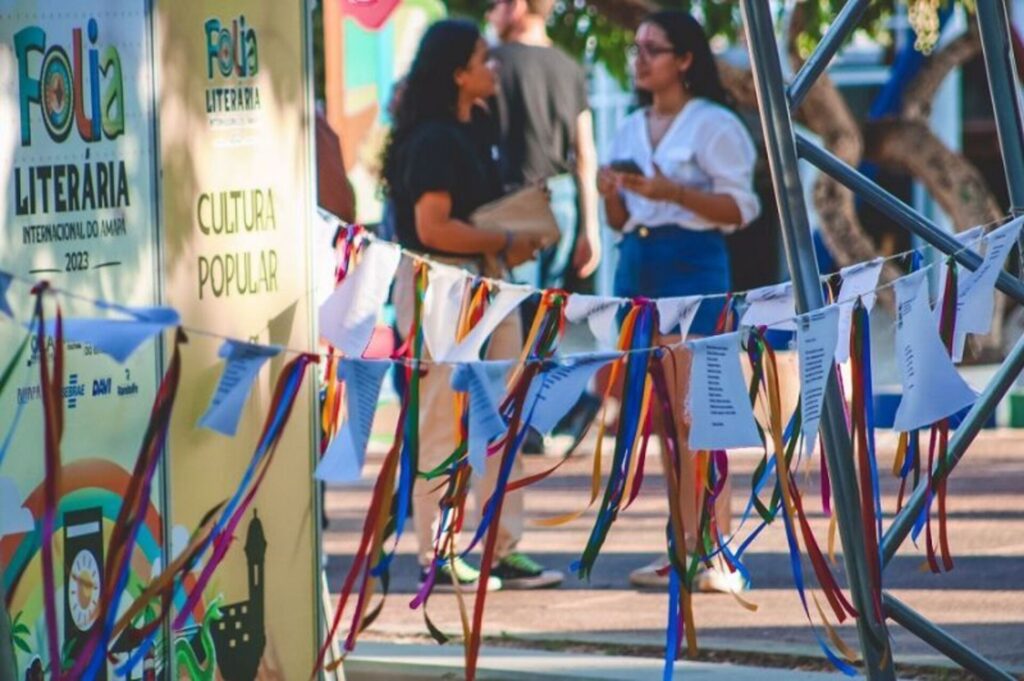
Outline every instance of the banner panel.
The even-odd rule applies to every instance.
[[[18,277],[7,292],[16,320],[0,315],[0,362],[4,367],[24,338],[33,303],[26,280],[44,279],[75,296],[140,306],[156,304],[158,296],[154,191],[154,98],[148,13],[144,0],[79,0],[75,2],[14,0],[0,4],[0,204],[0,268]],[[52,539],[60,653],[66,664],[97,623],[105,553],[146,426],[159,374],[158,343],[148,343],[121,365],[84,343],[67,343],[64,382],[63,482]],[[43,424],[38,359],[41,350],[53,355],[52,343],[40,348],[34,340],[0,399],[0,567],[11,617],[15,619],[15,649],[19,678],[40,678],[49,659],[44,625],[40,530],[43,505]],[[127,592],[133,595],[158,571],[164,559],[160,495],[154,491],[131,563]],[[133,631],[158,615],[150,608],[113,644],[115,662],[133,649]],[[85,300],[59,295],[64,316],[103,316],[104,312]],[[144,664],[155,668],[158,650]],[[128,678],[143,678],[142,664]],[[113,678],[111,665],[99,678]]]
[[[253,455],[282,365],[298,350],[312,349],[307,234],[311,213],[309,126],[304,3],[231,0],[192,2],[158,0],[156,18],[165,237],[166,303],[180,311],[185,326],[248,341],[289,348],[264,366],[246,403],[234,438],[197,426],[212,397],[224,364],[217,353],[224,339],[194,332],[184,350],[182,383],[170,435],[171,503],[174,524],[193,529],[213,506],[233,496]],[[306,678],[312,669],[316,643],[315,529],[312,516],[313,381],[307,376],[307,386],[292,413],[275,462],[192,617],[192,626],[173,634],[178,672],[233,680]]]

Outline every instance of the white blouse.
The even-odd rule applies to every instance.
[[[753,174],[757,153],[747,129],[733,112],[709,100],[698,98],[689,101],[676,116],[657,147],[652,149],[647,126],[646,109],[639,109],[623,119],[611,146],[611,156],[606,162],[633,159],[648,176],[654,176],[653,164],[657,163],[663,174],[678,184],[705,192],[729,194],[737,203],[742,219],[742,225],[714,223],[674,202],[650,200],[630,191],[622,191],[625,206],[630,216],[623,231],[630,232],[640,225],[655,226],[674,224],[701,231],[715,229],[728,233],[748,224],[761,212],[760,202],[752,187]]]

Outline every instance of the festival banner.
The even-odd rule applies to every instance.
[[[277,455],[264,478],[251,475],[263,426],[274,404],[272,389],[297,350],[313,350],[309,265],[311,249],[330,246],[310,243],[308,226],[312,224],[310,108],[305,4],[270,0],[212,0],[201,2],[155,1],[156,60],[160,67],[160,140],[163,162],[165,302],[180,312],[184,326],[210,333],[190,333],[183,352],[181,385],[169,436],[171,506],[174,526],[195,529],[210,509],[230,499],[227,509],[244,509],[223,560],[207,581],[202,575],[208,552],[175,595],[176,618],[184,607],[184,627],[173,632],[176,672],[193,678],[242,680],[306,678],[313,666],[317,642],[317,527],[313,489],[313,380],[306,381],[286,422]],[[219,353],[224,339],[209,334],[285,348],[259,370],[241,410],[233,438],[198,424],[214,397],[225,366]],[[247,490],[262,481],[250,506],[233,502],[243,480]],[[197,604],[189,610],[185,602],[197,580],[206,582]]]
[[[5,294],[14,318],[0,317],[0,344],[7,364],[25,339],[34,304],[27,281],[46,280],[54,287],[85,299],[103,298],[141,309],[158,303],[153,80],[150,22],[145,0],[9,0],[0,5],[0,125],[0,269],[14,276]],[[18,522],[5,522],[0,540],[0,569],[11,615],[15,621],[17,678],[40,678],[53,661],[66,668],[97,627],[110,539],[147,425],[160,371],[159,343],[146,342],[121,364],[87,341],[69,339],[64,348],[62,472],[53,533],[46,539],[54,555],[52,575],[56,646],[49,646],[45,623],[42,530],[44,462],[43,390],[40,379],[40,352],[56,355],[52,337],[42,345],[33,337],[0,398],[0,485],[4,514],[14,508]],[[137,544],[130,556],[126,599],[139,591],[166,562],[161,497],[155,490],[147,504]],[[134,650],[133,633],[158,616],[147,608],[111,644],[111,661],[96,678],[113,678],[114,665]],[[99,309],[87,301],[61,294],[47,301],[47,316],[52,319],[55,300],[66,317],[118,317],[116,311]],[[131,670],[127,678],[140,678],[157,664],[162,644]]]

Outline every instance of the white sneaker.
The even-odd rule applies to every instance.
[[[701,570],[694,578],[694,591],[706,593],[741,593],[748,590],[749,586],[742,574],[738,571],[731,571],[725,566],[714,566]]]
[[[636,588],[664,590],[669,588],[669,572],[664,570],[669,564],[668,556],[661,556],[653,561],[652,563],[632,571],[629,576],[629,583]],[[658,574],[662,570],[665,574]]]
[[[749,585],[739,571],[730,572],[726,566],[717,566],[708,568],[701,564],[694,579],[693,591],[707,593],[741,593],[749,589]],[[630,573],[629,580],[631,585],[638,588],[664,590],[669,587],[669,573],[666,569],[670,562],[666,556],[662,556],[646,566],[636,569]]]

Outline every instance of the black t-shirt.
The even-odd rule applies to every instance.
[[[501,134],[502,179],[507,187],[512,188],[570,171],[574,164],[572,160],[576,136],[576,122],[579,114],[588,109],[585,73],[579,64],[558,48],[509,43],[493,49],[493,56],[498,63],[499,91],[496,102]]]
[[[479,207],[498,198],[502,193],[497,161],[496,130],[493,119],[480,109],[476,109],[471,123],[460,123],[455,120],[426,121],[418,126],[403,144],[397,158],[398,182],[390,188],[395,212],[395,229],[399,243],[404,247],[423,253],[444,253],[425,246],[420,240],[415,227],[415,204],[423,194],[437,191],[449,193],[452,201],[451,218],[465,220]]]

